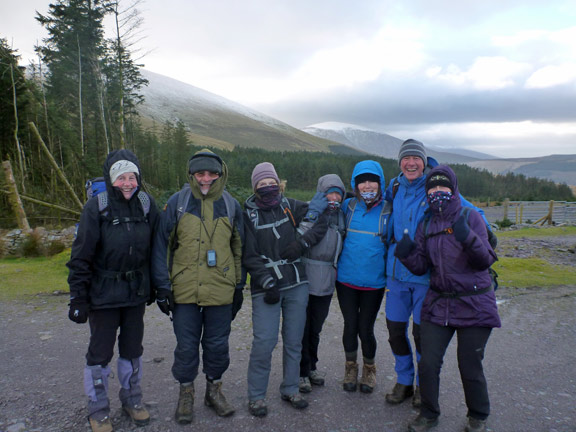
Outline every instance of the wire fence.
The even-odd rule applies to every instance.
[[[495,223],[507,219],[516,224],[528,223],[537,224],[554,224],[567,223],[576,224],[576,202],[558,201],[510,201],[506,200],[501,206],[486,207],[482,208],[486,217],[490,223]]]

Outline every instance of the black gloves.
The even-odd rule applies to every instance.
[[[293,261],[301,257],[304,250],[303,245],[298,241],[293,241],[281,251],[280,256],[281,258],[289,261]]]
[[[280,298],[279,289],[276,285],[275,281],[269,281],[264,288],[266,291],[265,290],[264,302],[268,304],[275,304],[279,302]]]
[[[69,304],[69,311],[68,316],[70,320],[79,324],[86,323],[88,319],[88,315],[90,307],[87,297],[81,296],[77,297],[72,297]]]
[[[470,231],[470,228],[464,215],[461,215],[457,221],[453,224],[452,228],[454,233],[455,239],[459,242],[464,242],[467,238]]]
[[[234,294],[232,306],[232,320],[234,320],[238,312],[241,308],[243,303],[244,298],[243,293],[243,288],[236,288],[234,292]]]
[[[164,314],[169,315],[174,309],[174,299],[172,291],[167,289],[158,289],[156,293],[156,302],[159,308]]]
[[[405,229],[402,239],[397,243],[394,255],[399,258],[406,258],[415,247],[415,243],[411,239],[408,233],[408,229]]]

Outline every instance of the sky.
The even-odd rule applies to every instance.
[[[143,20],[138,56],[147,69],[182,81],[237,102],[299,128],[328,121],[354,124],[403,139],[414,138],[438,147],[459,147],[503,157],[534,157],[552,154],[576,154],[576,2],[572,0],[434,0],[364,0],[356,2],[348,0],[145,0],[139,6]],[[33,47],[47,35],[34,18],[36,11],[46,15],[50,1],[34,0],[3,1],[0,5],[0,33],[22,57],[24,64],[35,57]]]

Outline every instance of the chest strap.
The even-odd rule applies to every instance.
[[[279,267],[281,265],[292,265],[295,271],[297,283],[301,283],[299,272],[297,267],[298,266],[294,265],[302,260],[300,258],[294,261],[290,262],[282,259],[277,261],[273,261],[268,257],[261,255],[261,258],[268,261],[264,266],[266,268],[273,268],[274,271],[278,280],[284,279]]]

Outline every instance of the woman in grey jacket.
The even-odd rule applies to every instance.
[[[302,356],[300,364],[299,392],[310,393],[313,385],[324,385],[324,376],[316,368],[318,360],[318,350],[322,328],[328,314],[335,287],[338,258],[342,249],[345,232],[345,219],[341,207],[341,203],[345,195],[345,187],[339,176],[335,174],[328,174],[319,178],[317,188],[317,192],[325,195],[329,205],[320,217],[327,222],[327,232],[320,242],[306,252],[302,258],[304,263],[309,283],[309,293],[306,324],[302,341]],[[300,225],[302,229],[307,230],[312,228],[312,223],[305,221]]]

